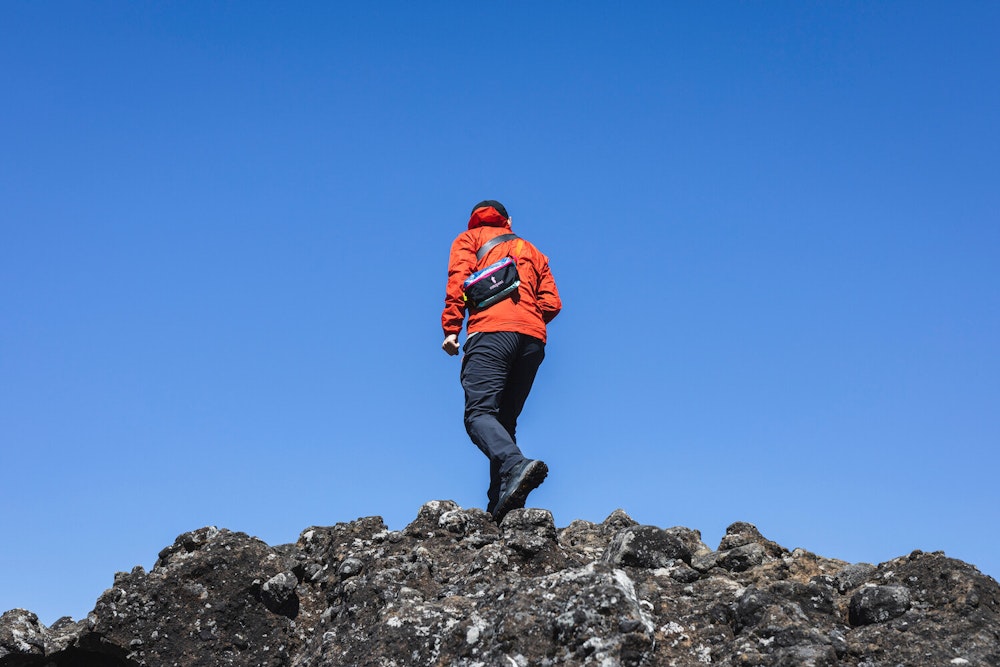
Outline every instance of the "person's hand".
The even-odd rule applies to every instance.
[[[442,345],[442,349],[448,354],[452,356],[458,355],[459,351],[458,336],[457,334],[451,334],[446,337]]]

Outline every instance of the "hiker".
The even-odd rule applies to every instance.
[[[544,462],[526,458],[516,444],[516,424],[544,355],[547,325],[561,310],[561,301],[545,255],[529,242],[514,235],[511,230],[511,219],[503,205],[493,200],[485,200],[473,208],[467,229],[456,238],[451,247],[442,324],[444,335],[443,350],[452,356],[460,354],[458,339],[467,310],[469,314],[460,379],[465,393],[464,423],[471,440],[490,460],[490,476],[487,510],[498,524],[510,510],[523,507],[529,493],[543,482],[549,470]],[[491,303],[494,297],[478,302],[465,300],[475,291],[477,278],[480,284],[500,289],[506,297]],[[505,280],[513,267],[514,281]]]

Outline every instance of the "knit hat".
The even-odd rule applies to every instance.
[[[484,200],[474,206],[470,218],[468,228],[470,229],[484,225],[491,226],[499,226],[505,224],[510,217],[505,208],[500,202],[493,200]]]

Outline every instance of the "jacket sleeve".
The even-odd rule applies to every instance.
[[[561,310],[562,305],[555,281],[551,273],[547,257],[543,256],[543,261],[539,273],[537,293],[537,303],[542,315],[543,321],[547,324],[558,315]]]
[[[466,310],[462,289],[462,284],[475,269],[476,265],[476,258],[471,235],[467,233],[463,233],[456,238],[451,247],[449,261],[444,309],[442,315],[442,327],[445,337],[460,333],[464,322]]]

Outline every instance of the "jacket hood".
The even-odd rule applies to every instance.
[[[504,212],[502,213],[494,205],[480,205],[472,211],[468,225],[468,229],[472,229],[483,226],[502,227],[510,228],[510,220]]]

